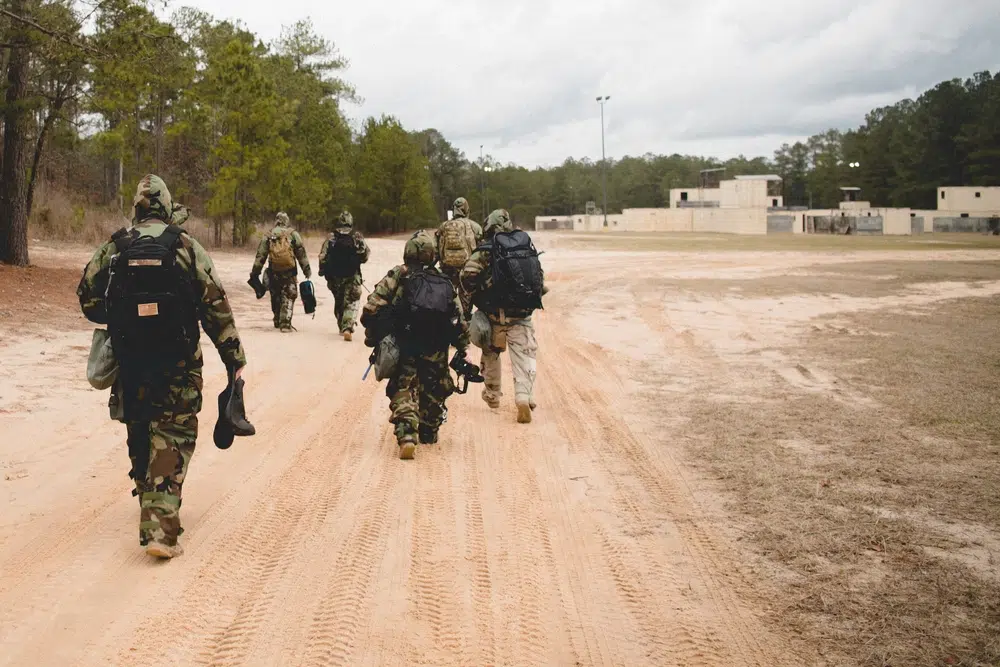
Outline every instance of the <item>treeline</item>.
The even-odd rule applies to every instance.
[[[867,114],[863,125],[851,131],[830,130],[793,145],[783,144],[770,159],[739,157],[724,161],[702,157],[678,155],[647,155],[608,161],[608,211],[630,208],[669,206],[670,188],[698,186],[700,169],[726,167],[726,177],[749,174],[776,174],[781,176],[786,206],[836,207],[841,197],[839,187],[847,185],[861,186],[865,198],[877,205],[934,209],[937,186],[1000,185],[1000,74],[984,71],[965,81],[957,80],[942,82],[913,100],[906,99],[892,106],[876,109]],[[488,201],[505,205],[522,223],[538,215],[581,213],[587,200],[602,206],[601,162],[569,159],[556,168],[528,170],[510,164],[488,173]],[[472,210],[478,210],[477,174],[468,174],[461,183],[475,202]],[[446,148],[438,147],[430,157],[432,172],[438,167],[435,155],[447,154]],[[435,193],[443,188],[434,182]],[[451,181],[443,180],[444,191]]]
[[[391,116],[369,118],[352,128],[344,108],[360,99],[346,78],[348,60],[306,20],[284,27],[279,38],[267,44],[240,25],[186,7],[162,22],[142,0],[7,0],[0,10],[0,70],[4,75],[2,166],[0,170],[0,261],[27,264],[28,219],[51,218],[45,204],[34,201],[39,185],[72,198],[79,210],[96,207],[127,213],[136,181],[147,171],[162,175],[176,197],[213,225],[215,242],[247,243],[255,222],[270,220],[277,210],[286,210],[301,228],[326,228],[344,207],[350,208],[359,227],[367,233],[392,232],[428,225],[444,218],[454,197],[467,196],[476,218],[493,207],[505,206],[518,223],[529,224],[535,215],[581,213],[589,200],[602,205],[601,162],[569,159],[558,167],[529,169],[487,158],[469,160],[436,130],[409,131]],[[608,161],[608,209],[668,206],[669,188],[697,185],[700,169],[725,166],[728,174],[777,173],[783,177],[787,205],[834,206],[844,183],[860,185],[868,198],[879,204],[933,207],[937,185],[1000,185],[1000,76],[984,72],[967,81],[948,81],[912,100],[870,112],[860,128],[846,132],[833,130],[778,149],[772,158],[736,158],[722,162],[705,157],[647,155]]]

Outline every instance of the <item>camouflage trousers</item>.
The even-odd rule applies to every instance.
[[[516,402],[534,403],[533,391],[536,375],[536,366],[537,346],[533,324],[530,317],[516,320],[508,319],[503,323],[491,316],[491,346],[482,352],[481,365],[486,387],[483,392],[483,398],[490,403],[498,402],[502,394],[502,365],[500,354],[504,351],[509,352],[512,369]]]
[[[448,349],[427,354],[402,355],[395,376],[388,382],[386,393],[390,400],[391,417],[389,421],[395,425],[395,435],[399,441],[410,439],[416,441],[420,425],[436,431],[443,422],[446,410],[445,402],[454,390],[454,385],[448,366]]]
[[[335,313],[340,333],[353,332],[357,319],[358,306],[361,298],[362,275],[357,275],[345,278],[327,277],[327,285],[335,299]]]
[[[274,325],[277,328],[291,327],[294,306],[298,293],[297,275],[293,273],[279,273],[271,272],[269,279],[269,286]]]
[[[145,422],[131,421],[127,422],[130,457],[135,475],[135,484],[140,504],[139,538],[141,546],[151,541],[174,546],[181,531],[179,514],[183,484],[196,443],[198,427],[198,415],[202,406],[202,372],[198,369],[187,373],[181,380],[167,390],[167,398],[161,412],[153,420]],[[148,464],[145,471],[136,470],[136,457],[131,453],[148,448]]]

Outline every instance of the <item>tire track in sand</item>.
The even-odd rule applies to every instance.
[[[659,661],[680,660],[680,664],[773,664],[757,637],[764,635],[758,623],[748,619],[735,595],[718,579],[733,566],[723,562],[713,538],[698,520],[690,491],[671,481],[683,479],[676,465],[665,467],[660,457],[651,454],[652,444],[640,441],[621,419],[617,396],[605,395],[602,409],[577,412],[575,421],[562,418],[561,427],[569,437],[597,445],[593,450],[614,490],[611,496],[619,526],[599,526],[605,555],[623,598],[643,631],[649,655]],[[543,361],[539,374],[553,379],[557,390],[571,402],[593,400],[584,389],[588,378],[577,369],[592,368],[588,376],[615,379],[615,373],[604,357],[589,351],[586,343],[563,340],[561,346],[554,348],[554,359]],[[654,609],[674,607],[676,622],[666,624]],[[711,608],[699,608],[700,599],[690,600],[691,592],[705,597]],[[680,545],[664,538],[672,532],[680,538]],[[616,394],[625,393],[619,384]],[[678,576],[682,568],[687,577]]]
[[[136,664],[146,664],[162,655],[176,656],[184,664],[242,664],[260,639],[265,620],[270,616],[279,616],[288,611],[276,604],[275,590],[293,580],[301,564],[300,555],[309,536],[314,507],[338,507],[343,499],[344,478],[353,475],[354,470],[345,468],[342,456],[331,456],[326,434],[342,423],[352,423],[365,404],[371,401],[372,389],[355,393],[353,399],[320,424],[313,424],[312,433],[284,471],[255,502],[249,512],[203,560],[195,585],[186,589],[178,609],[170,611],[159,623],[167,624],[176,618],[184,619],[184,631],[168,652],[162,645],[154,630],[140,630],[139,651],[130,654]],[[293,414],[286,423],[305,423],[305,417]],[[160,627],[155,620],[146,627]]]

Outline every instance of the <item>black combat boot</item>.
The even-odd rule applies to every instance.
[[[438,441],[438,429],[420,424],[419,431],[419,442],[422,444],[436,444]]]

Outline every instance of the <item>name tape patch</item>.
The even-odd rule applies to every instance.
[[[143,317],[158,316],[158,303],[149,303],[147,304],[138,304],[138,316]]]
[[[129,266],[162,266],[162,260],[156,259],[131,259],[128,263]]]

